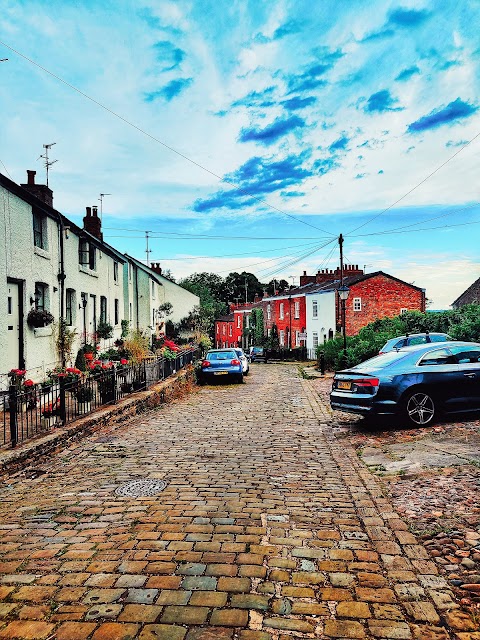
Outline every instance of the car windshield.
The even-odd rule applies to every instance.
[[[206,359],[210,361],[222,361],[234,359],[236,358],[236,353],[233,351],[224,351],[220,352],[217,352],[207,353]]]
[[[254,353],[259,353],[263,352],[263,348],[261,347],[252,347],[251,352]]]
[[[430,338],[431,342],[443,342],[448,341],[451,339],[448,335],[436,334],[430,334]]]
[[[376,356],[350,369],[352,371],[360,371],[366,373],[388,366],[402,358],[405,357],[405,352],[392,351]]]

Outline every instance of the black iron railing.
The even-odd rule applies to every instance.
[[[174,359],[157,358],[130,365],[113,366],[104,369],[99,367],[100,371],[89,375],[84,378],[71,376],[59,377],[51,384],[41,384],[28,388],[11,385],[7,394],[0,396],[0,410],[2,414],[3,422],[0,445],[8,445],[12,447],[39,434],[50,431],[54,426],[63,426],[91,413],[102,406],[112,404],[133,393],[147,389],[154,384],[165,379],[194,361],[197,355],[194,349],[178,352]]]

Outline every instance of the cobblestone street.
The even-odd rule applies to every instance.
[[[331,428],[331,414],[310,381],[301,378],[295,365],[254,365],[244,385],[204,387],[192,395],[110,430],[100,431],[0,485],[0,638],[75,640],[289,640],[293,638],[372,638],[427,640],[479,640],[478,626],[459,611],[448,585],[428,553],[384,497],[380,483],[361,462],[348,441],[336,439]],[[126,482],[145,478],[165,480],[167,488],[153,497],[129,498],[116,496],[115,490]]]

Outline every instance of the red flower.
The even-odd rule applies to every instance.
[[[128,364],[128,360],[123,358],[122,360],[121,358],[120,364],[122,365],[126,365]]]
[[[100,351],[100,345],[97,345],[96,347],[96,351]]]
[[[92,361],[93,359],[93,353],[85,353],[84,356],[87,361]]]
[[[63,378],[67,377],[67,374],[63,372],[61,372],[56,374],[58,378]]]
[[[35,383],[30,379],[28,379],[24,381],[24,386],[27,387],[33,387]]]

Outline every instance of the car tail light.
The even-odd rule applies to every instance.
[[[231,360],[231,365],[239,365],[241,364],[240,360],[236,359],[232,359],[234,360]]]
[[[380,382],[378,378],[366,378],[364,379],[358,379],[353,381],[353,383],[356,387],[365,388],[370,388],[379,386],[379,382]]]
[[[387,352],[379,351],[378,355],[382,355]]]
[[[202,368],[207,368],[211,366],[211,365],[210,361],[206,360],[203,360],[202,363]]]

